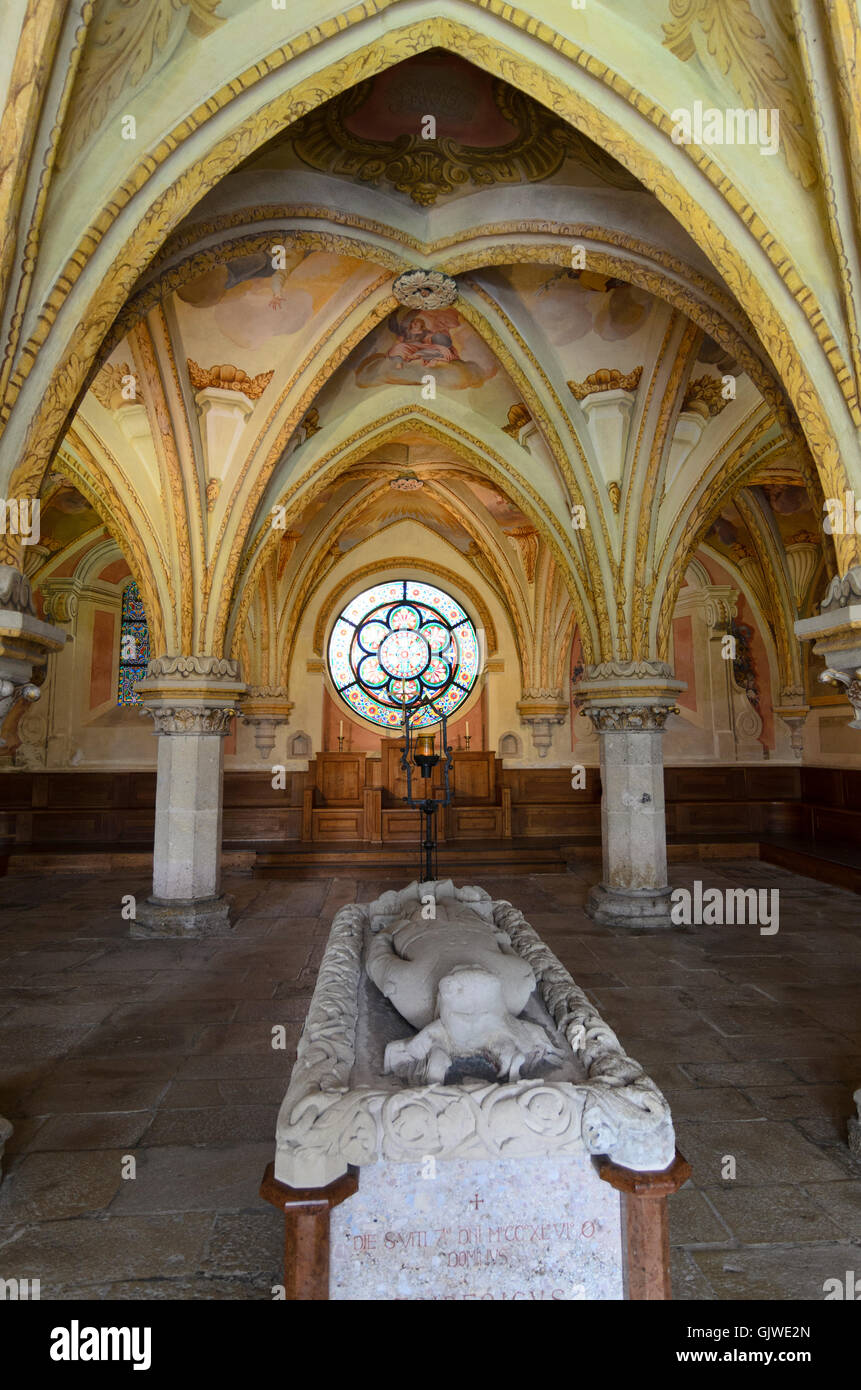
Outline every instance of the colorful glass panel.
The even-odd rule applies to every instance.
[[[140,704],[140,698],[134,689],[135,682],[144,678],[150,657],[149,635],[145,612],[137,584],[132,581],[123,591],[121,615],[120,648],[117,699],[117,704]]]
[[[347,605],[333,626],[328,649],[329,671],[339,695],[355,712],[371,722],[394,730],[403,726],[403,703],[410,705],[414,728],[435,724],[443,712],[448,717],[463,703],[478,678],[479,648],[476,632],[464,610],[453,598],[433,586],[413,581],[390,581],[362,592]]]

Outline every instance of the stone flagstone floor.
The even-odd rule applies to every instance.
[[[0,1195],[0,1278],[40,1278],[42,1299],[261,1299],[281,1280],[282,1222],[256,1193],[273,1150],[275,1121],[332,916],[347,901],[372,899],[390,885],[339,878],[300,882],[233,879],[225,883],[239,914],[233,939],[182,944],[131,941],[118,909],[122,894],[147,895],[148,882],[117,876],[13,877],[0,881],[0,1111],[14,1122]],[[702,927],[645,935],[598,927],[581,910],[593,873],[481,879],[483,887],[519,906],[671,1100],[680,1149],[694,1166],[694,1178],[670,1203],[675,1299],[822,1299],[824,1281],[861,1268],[861,1171],[846,1147],[846,1122],[861,1075],[861,897],[750,860],[671,866],[675,885],[780,888],[780,931],[763,937],[756,927]],[[287,1029],[288,1051],[273,1051],[270,1031],[278,1023]],[[137,1159],[134,1182],[121,1176],[126,1154]],[[735,1181],[722,1178],[725,1156],[736,1159]]]

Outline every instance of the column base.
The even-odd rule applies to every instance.
[[[671,887],[653,890],[625,890],[598,884],[590,890],[585,906],[586,913],[601,925],[635,928],[663,929],[672,927],[671,912]]]
[[[232,935],[229,913],[230,904],[226,894],[205,899],[187,900],[161,900],[150,898],[136,907],[136,917],[130,924],[130,937],[138,939],[169,939],[173,938],[196,939],[212,936]]]

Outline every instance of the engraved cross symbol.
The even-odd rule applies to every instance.
[[[475,1210],[478,1211],[479,1206],[484,1204],[484,1199],[480,1199],[477,1193],[476,1193],[470,1204],[474,1206]]]

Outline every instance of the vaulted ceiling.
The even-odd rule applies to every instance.
[[[579,627],[586,660],[666,655],[673,604],[690,557],[707,536],[729,561],[756,566],[764,614],[788,652],[792,618],[807,599],[792,546],[816,544],[816,571],[834,569],[834,551],[820,536],[821,486],[795,409],[741,300],[666,205],[607,150],[518,88],[448,52],[433,47],[369,77],[361,76],[225,169],[147,264],[102,342],[53,465],[84,497],[120,546],[141,586],[158,650],[241,654],[262,593],[271,595],[279,631],[278,677],[286,678],[292,625],[322,575],[367,540],[408,519],[425,528],[433,553],[459,555],[499,597],[519,638],[524,684],[540,682],[539,613],[550,604],[557,636]],[[201,76],[196,44],[218,53],[244,5],[201,1],[177,9],[149,81],[152,100],[175,78]],[[809,111],[800,110],[778,160],[758,160],[763,177],[749,193],[767,204],[779,186],[821,197]],[[129,97],[112,75],[80,127],[61,141],[58,179],[74,205],[83,152],[102,150],[110,112]],[[701,68],[718,32],[704,5],[696,16],[666,17],[658,72]],[[396,277],[418,263],[433,264],[456,278],[458,297],[451,307],[411,312],[392,294]],[[616,19],[623,47],[654,25],[653,5]],[[797,51],[774,93],[788,111],[802,77]],[[87,49],[77,84],[96,93],[97,51]],[[805,203],[798,216],[806,246],[817,240]],[[774,498],[782,490],[799,522],[789,526]],[[785,25],[768,37],[783,54],[789,41]]]

